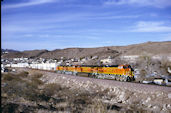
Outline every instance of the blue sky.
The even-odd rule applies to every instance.
[[[1,4],[1,40],[2,48],[21,50],[45,49],[52,50],[61,48],[80,47],[92,47],[113,46],[117,46],[141,43],[149,41],[171,41],[171,0],[4,0]]]

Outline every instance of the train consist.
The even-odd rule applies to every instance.
[[[48,71],[54,71],[58,73],[69,74],[78,75],[82,74],[86,74],[90,77],[100,78],[105,79],[112,79],[120,81],[134,81],[134,77],[133,70],[130,65],[109,65],[111,66],[103,65],[99,66],[83,65],[74,65],[70,66],[58,65],[55,63],[37,63],[29,64],[23,63],[20,63],[16,64],[12,64],[7,67],[23,67],[27,68],[43,70]]]
[[[134,78],[133,70],[134,71],[131,67],[130,65],[119,65],[103,66],[87,66],[83,65],[81,66],[57,66],[56,69],[57,73],[68,74],[78,75],[82,73],[86,73],[89,77],[92,77],[106,79],[112,79],[120,81],[132,81],[136,80]]]

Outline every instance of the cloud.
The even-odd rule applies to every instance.
[[[79,13],[75,14],[61,13],[63,14],[56,14],[38,15],[26,15],[24,14],[20,15],[16,15],[11,18],[11,16],[3,17],[2,19],[2,23],[1,28],[2,26],[2,30],[3,34],[5,32],[9,34],[9,33],[13,33],[20,32],[18,33],[25,32],[33,32],[40,31],[45,30],[43,31],[52,30],[58,30],[66,28],[69,28],[77,25],[77,23],[70,23],[72,22],[76,22],[82,18],[83,14]],[[28,21],[23,21],[26,20]],[[23,18],[20,18],[21,17]]]
[[[55,2],[55,0],[30,0],[27,2],[15,4],[6,4],[2,5],[2,8],[5,8],[3,9],[8,8],[18,8],[30,6],[38,5],[42,4]],[[58,1],[59,0],[57,0],[57,1]]]
[[[2,33],[5,37],[7,34],[11,34],[20,33],[18,34],[25,33],[34,33],[43,31],[47,33],[60,32],[65,33],[70,32],[75,33],[73,32],[80,33],[87,33],[85,32],[94,33],[99,33],[99,31],[106,32],[114,32],[114,30],[108,29],[97,29],[91,28],[90,30],[90,27],[86,29],[85,28],[81,29],[78,29],[78,27],[81,27],[85,25],[84,23],[88,21],[95,20],[99,20],[118,19],[126,19],[131,18],[129,19],[141,17],[139,16],[141,15],[117,15],[102,13],[103,14],[87,13],[73,13],[75,14],[67,13],[57,13],[53,14],[48,14],[44,15],[36,14],[38,15],[32,14],[19,14],[12,16],[7,16],[2,18]],[[116,33],[118,31],[117,29]],[[26,20],[28,21],[23,21]]]
[[[171,32],[171,27],[170,26],[166,26],[164,22],[160,22],[146,21],[148,22],[144,21],[139,21],[141,22],[137,22],[135,27],[133,28],[132,32]]]
[[[98,15],[92,15],[94,16],[90,16],[87,18],[85,19],[98,19],[102,20],[105,19],[103,20],[108,19],[131,19],[140,17],[140,15],[100,15],[102,16]]]
[[[171,5],[171,0],[106,0],[104,3],[104,5],[125,5],[123,4],[128,5],[144,6],[151,6],[155,7],[160,8],[170,7]]]

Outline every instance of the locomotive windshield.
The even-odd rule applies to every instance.
[[[127,69],[127,66],[123,66],[124,69]]]
[[[129,65],[124,65],[123,67],[124,69],[131,68],[131,66]]]
[[[127,68],[131,69],[131,71],[135,71],[134,70],[131,66],[132,65],[127,65],[123,66],[124,69],[128,69]]]
[[[131,68],[130,64],[129,66],[128,64],[128,68]]]

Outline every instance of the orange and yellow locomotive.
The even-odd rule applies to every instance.
[[[105,66],[107,65],[99,66],[82,65],[74,65],[72,66],[57,66],[56,69],[57,72],[60,73],[70,74],[77,75],[80,73],[87,73],[89,77],[101,78],[106,79],[112,79],[120,81],[134,81],[134,76],[133,71],[134,71],[131,67],[130,65],[115,65]]]

